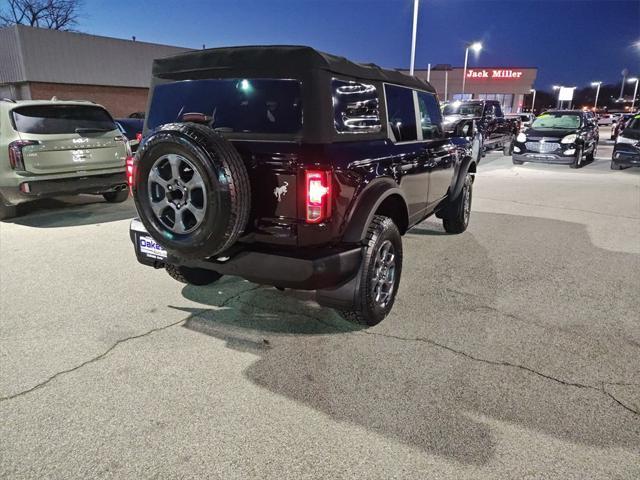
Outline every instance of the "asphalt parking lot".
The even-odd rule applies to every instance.
[[[133,204],[108,205],[88,196],[39,203],[14,220],[0,224],[1,308],[0,341],[0,478],[148,478],[503,479],[507,478],[640,479],[640,170],[610,171],[611,144],[602,142],[595,162],[578,170],[550,165],[512,166],[510,158],[494,153],[485,158],[477,173],[470,230],[461,235],[447,236],[436,219],[426,221],[404,237],[405,261],[400,291],[393,312],[380,326],[356,330],[331,311],[319,308],[305,292],[279,291],[230,277],[208,287],[182,286],[165,274],[137,264],[128,236],[128,220],[135,215]]]

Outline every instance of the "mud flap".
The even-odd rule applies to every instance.
[[[316,302],[322,306],[332,308],[338,310],[353,310],[356,306],[356,295],[359,290],[360,284],[360,270],[352,279],[335,288],[316,290]]]

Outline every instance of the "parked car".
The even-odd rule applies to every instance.
[[[611,165],[611,169],[618,170],[634,166],[636,167],[640,166],[640,113],[636,113],[632,118],[628,120],[626,126],[619,134],[616,141],[612,155]]]
[[[531,127],[518,134],[515,141],[512,159],[513,164],[519,165],[525,162],[534,162],[568,164],[573,168],[581,168],[585,162],[590,162],[594,160],[597,148],[598,139],[597,126],[588,120],[584,112],[571,110],[550,110],[537,117]]]
[[[422,220],[434,214],[442,219],[446,233],[462,233],[469,223],[475,165],[468,140],[445,136],[437,97],[431,85],[415,77],[369,65],[359,64],[306,47],[238,47],[203,50],[154,61],[145,135],[134,164],[132,188],[139,217],[131,222],[130,236],[140,263],[166,270],[175,280],[198,285],[213,283],[226,273],[280,288],[315,290],[318,303],[338,309],[348,321],[371,326],[379,322],[392,310],[403,266],[402,235]]]
[[[127,199],[128,193],[125,175],[125,161],[129,152],[126,142],[108,112],[101,106],[90,102],[70,101],[12,101],[2,100],[0,104],[0,218],[4,219],[16,216],[16,205],[37,198],[80,193],[100,194],[109,202],[121,202]]]
[[[531,125],[536,116],[532,113],[514,113],[505,115],[506,118],[516,120],[520,122],[520,130],[527,127]]]
[[[634,117],[634,114],[624,114],[611,130],[611,134],[610,138],[611,140],[615,140],[625,127],[627,122],[632,118]]]
[[[130,114],[128,118],[135,119],[140,119],[144,120],[145,116],[145,112],[134,112]]]
[[[613,121],[613,119],[612,115],[604,113],[602,113],[598,115],[598,125],[612,125]]]
[[[444,105],[443,110],[445,131],[451,134],[465,123],[474,123],[474,140],[479,144],[477,161],[490,150],[503,150],[504,155],[511,155],[513,139],[520,129],[520,119],[504,117],[500,103],[493,100],[466,100],[456,101]]]
[[[122,133],[126,136],[129,145],[133,153],[135,153],[142,138],[142,133],[144,125],[144,120],[136,118],[121,118],[115,120],[116,124]]]

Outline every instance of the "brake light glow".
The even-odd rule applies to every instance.
[[[136,134],[136,141],[140,143],[141,141],[142,143],[142,137],[143,139],[142,132],[141,134],[140,132]]]
[[[23,154],[23,148],[28,146],[37,145],[41,142],[37,141],[13,141],[8,146],[8,152],[9,162],[12,169],[20,171],[25,171],[25,168]]]
[[[130,192],[133,196],[133,190],[132,192],[135,177],[134,176],[135,172],[134,165],[134,156],[128,155],[126,159],[126,177]]]
[[[331,214],[331,171],[312,171],[310,170],[305,172],[306,200],[306,223],[319,223],[327,219]]]

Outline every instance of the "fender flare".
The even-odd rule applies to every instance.
[[[373,182],[362,191],[346,223],[347,224],[343,238],[344,243],[360,243],[365,239],[368,228],[378,208],[383,202],[386,199],[392,195],[399,195],[402,199],[406,210],[405,212],[408,219],[408,210],[405,196],[393,179],[389,178],[380,179]]]
[[[476,161],[471,157],[464,157],[461,163],[458,171],[456,180],[451,193],[450,199],[455,200],[460,194],[464,185],[466,174],[471,166],[472,165],[476,166]]]

